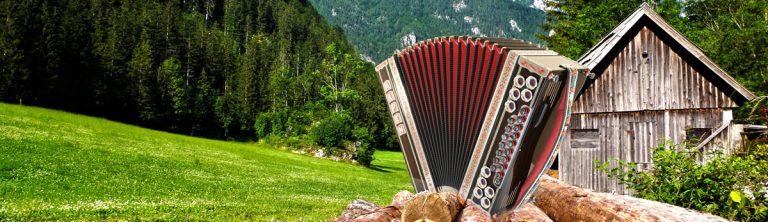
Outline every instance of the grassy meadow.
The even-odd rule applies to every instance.
[[[259,144],[219,141],[172,134],[85,116],[47,109],[5,104],[0,103],[0,221],[10,220],[193,220],[318,221],[325,221],[338,215],[351,200],[361,198],[380,204],[387,204],[398,190],[412,190],[401,153],[378,151],[372,169],[296,154]]]

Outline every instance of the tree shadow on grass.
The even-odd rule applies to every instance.
[[[380,172],[390,173],[395,170],[404,170],[403,168],[395,167],[382,166],[380,165],[373,164],[367,168]]]

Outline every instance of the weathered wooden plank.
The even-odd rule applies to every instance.
[[[616,158],[639,163],[643,168],[647,168],[651,159],[653,148],[665,140],[659,140],[667,134],[675,142],[683,142],[686,128],[715,128],[722,123],[722,109],[693,109],[691,110],[669,110],[613,113],[583,114],[574,114],[571,123],[571,129],[578,130],[598,130],[596,131],[583,131],[579,134],[589,136],[592,140],[569,138],[567,143],[569,147],[563,148],[561,173],[562,179],[569,183],[602,192],[614,192],[624,194],[630,192],[624,186],[618,185],[616,181],[608,180],[604,173],[595,170],[593,160],[605,161],[611,158]],[[611,167],[618,167],[613,163]]]
[[[676,51],[667,44],[649,29],[644,28],[635,36],[628,43],[615,57],[612,62],[574,104],[573,113],[595,113],[674,109],[707,108],[727,108],[737,106],[734,102],[714,84],[710,82],[678,55]],[[647,58],[642,57],[645,51]]]

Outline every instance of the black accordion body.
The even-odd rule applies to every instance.
[[[416,191],[454,192],[470,201],[475,202],[488,212],[495,213],[518,206],[529,198],[543,172],[551,165],[568,122],[572,100],[583,84],[588,69],[556,53],[517,39],[455,37],[433,39],[413,45],[376,66],[413,184]]]

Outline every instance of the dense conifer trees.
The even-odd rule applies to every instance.
[[[366,128],[375,138],[370,142],[380,148],[394,148],[396,144],[386,142],[391,135],[379,87],[371,64],[362,62],[339,30],[328,25],[306,1],[292,0],[251,1],[247,0],[124,1],[108,0],[83,1],[65,0],[21,0],[0,2],[0,97],[3,102],[49,107],[98,116],[175,132],[209,137],[254,140],[273,135],[280,137],[297,136],[302,138],[324,119],[342,113],[355,118],[350,127]],[[350,134],[342,140],[354,140]]]

